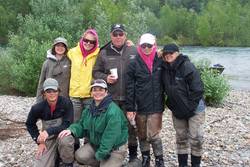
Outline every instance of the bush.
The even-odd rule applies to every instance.
[[[212,105],[212,106],[221,104],[226,96],[228,95],[230,88],[229,83],[226,77],[222,75],[217,71],[210,68],[209,67],[209,63],[207,60],[203,60],[199,62],[198,63],[197,68],[200,70],[201,74],[201,78],[204,84],[204,90],[205,90],[204,94],[205,100],[208,105]]]

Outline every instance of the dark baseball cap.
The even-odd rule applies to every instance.
[[[126,31],[124,25],[120,24],[113,24],[111,27],[111,32],[110,30],[111,33],[118,30],[119,31],[125,32]]]
[[[162,51],[164,52],[162,53],[170,53],[179,52],[179,48],[176,44],[172,43],[173,44],[168,44],[164,46]]]

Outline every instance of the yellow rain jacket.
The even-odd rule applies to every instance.
[[[71,61],[71,76],[70,81],[69,96],[71,97],[86,98],[90,97],[90,87],[92,79],[92,72],[93,66],[94,66],[100,49],[98,48],[93,52],[86,57],[85,59],[83,58],[79,43],[77,43],[79,44],[75,47],[69,50],[68,55],[68,57]]]

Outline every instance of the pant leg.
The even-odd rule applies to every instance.
[[[56,139],[58,140],[58,149],[59,155],[63,163],[72,163],[74,160],[74,144],[75,140],[73,136],[71,135],[67,136],[66,136],[60,139],[61,138]]]
[[[48,140],[46,142],[47,151],[38,159],[36,159],[35,163],[35,167],[53,167],[55,166],[55,162],[57,157],[57,149],[58,143],[56,139],[56,138]]]
[[[85,165],[95,166],[99,166],[99,162],[95,159],[95,151],[93,147],[92,147],[90,143],[86,143],[75,152],[75,158],[78,163]]]
[[[125,158],[126,158],[127,153],[126,146],[127,148],[127,144],[126,144],[122,146],[117,150],[113,150],[110,155],[110,157],[106,160],[102,160],[100,163],[100,167],[121,167]]]
[[[203,137],[204,135],[204,130],[205,116],[205,112],[198,112],[198,113],[189,119],[189,136],[191,148],[191,151],[192,155],[197,156],[201,156],[202,154],[202,145],[204,141]]]
[[[137,148],[138,144],[136,130],[133,126],[128,123],[128,135],[129,133],[128,142],[128,146],[136,146]],[[127,118],[126,114],[125,103],[124,101],[115,101],[116,104],[122,109],[124,113],[126,118]]]
[[[174,128],[176,132],[176,140],[177,150],[177,154],[188,154],[189,152],[188,134],[188,121],[184,119],[183,120],[179,119],[175,118],[177,117],[172,116]]]
[[[147,127],[147,115],[139,114],[137,114],[136,117],[136,122],[138,134],[139,141],[141,153],[142,152],[150,151],[150,144],[147,137],[148,130]]]
[[[74,113],[74,122],[78,121],[80,119],[82,111],[83,111],[83,106],[81,98],[70,97],[71,100],[73,105]]]
[[[147,120],[147,139],[152,146],[153,152],[155,156],[158,156],[163,155],[163,147],[161,138],[160,134],[162,127],[162,113],[156,113],[148,115]]]

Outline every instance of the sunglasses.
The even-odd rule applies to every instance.
[[[164,52],[163,55],[164,56],[172,55],[174,52]]]
[[[49,93],[57,93],[59,91],[57,90],[49,89],[44,92],[51,94]]]
[[[145,43],[140,46],[144,49],[147,47],[148,48],[152,48],[153,46],[153,45]]]
[[[116,31],[111,34],[115,37],[121,36],[120,37],[124,36],[124,32],[116,32]]]
[[[84,38],[83,37],[83,41],[86,43],[87,43],[95,45],[96,43],[96,41],[95,40],[91,40]]]

